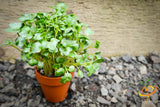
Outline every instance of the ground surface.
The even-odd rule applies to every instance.
[[[128,55],[125,55],[119,58],[115,57],[109,58],[105,57],[105,62],[101,63],[99,71],[90,77],[87,76],[87,72],[81,67],[84,72],[84,77],[79,79],[77,72],[75,72],[74,76],[71,82],[67,97],[65,100],[59,103],[50,103],[45,99],[43,94],[41,90],[39,82],[36,80],[33,67],[28,66],[27,64],[22,62],[18,60],[16,62],[12,62],[4,61],[0,62],[0,106],[3,107],[160,107],[160,55],[156,54],[151,54],[146,57],[142,56],[132,57]],[[148,101],[151,101],[146,103],[146,98],[139,96],[138,91],[145,87],[139,83],[148,79],[152,79],[147,82],[147,86],[152,86],[156,85],[157,89],[155,93],[149,97]],[[149,94],[154,91],[149,87]],[[142,103],[147,105],[142,106]],[[146,94],[146,92],[144,93],[141,94]]]
[[[100,49],[102,52],[103,56],[107,56],[120,55],[128,53],[134,55],[145,54],[154,50],[160,52],[160,1],[158,0],[0,0],[0,43],[2,43],[6,40],[10,38],[15,38],[14,34],[4,32],[4,29],[7,28],[9,23],[18,21],[17,19],[21,14],[28,13],[34,13],[39,12],[50,11],[52,10],[46,6],[54,5],[59,2],[65,2],[69,6],[69,10],[71,10],[74,14],[78,16],[81,21],[89,25],[90,28],[96,32],[91,38],[93,41],[97,39],[103,43]],[[19,57],[20,53],[13,49],[8,47],[3,47],[5,53],[5,57],[8,58]],[[3,55],[1,51],[0,53],[1,57]]]

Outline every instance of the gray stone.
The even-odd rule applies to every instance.
[[[122,58],[122,60],[128,63],[130,63],[132,61],[132,57],[129,55],[124,55],[120,58]]]
[[[125,96],[120,96],[122,97],[117,97],[118,100],[123,103],[123,104],[127,102],[127,97]]]
[[[35,74],[34,70],[29,69],[27,73],[27,75],[31,77],[31,78],[35,78]]]
[[[26,96],[25,96],[21,98],[20,101],[22,103],[26,102],[28,97]]]
[[[125,76],[128,77],[129,77],[128,70],[125,70]]]
[[[71,88],[73,91],[76,91],[76,84],[74,83],[72,83]]]
[[[39,105],[39,101],[37,101],[33,99],[29,99],[27,103],[27,106],[30,107],[37,107],[35,106]]]
[[[15,70],[16,66],[14,64],[10,66],[9,66],[8,70],[9,72]]]
[[[107,89],[109,90],[111,88],[111,84],[107,84]]]
[[[14,104],[14,102],[9,102],[11,103],[5,103],[0,106],[2,107],[12,107]]]
[[[144,101],[143,100],[141,107],[157,107],[150,101],[146,101],[148,102]]]
[[[151,95],[151,98],[154,103],[158,103],[158,94],[157,93],[153,93],[155,94]]]
[[[112,97],[111,102],[116,103],[118,102],[116,98],[114,97]]]
[[[116,83],[120,83],[122,80],[118,75],[114,75],[113,78],[116,82]]]
[[[118,60],[118,57],[111,57],[111,60],[114,61]]]
[[[78,99],[78,103],[82,105],[85,105],[85,101],[82,99]]]
[[[103,75],[99,75],[98,78],[100,81],[104,80],[104,76]]]
[[[2,79],[0,77],[0,89],[4,87],[4,85]]]
[[[115,66],[117,70],[123,70],[123,66],[119,64],[120,65],[117,65]]]
[[[18,95],[18,94],[17,90],[14,88],[14,84],[12,83],[11,83],[6,86],[1,90],[0,91],[2,93],[4,93],[10,96],[13,96],[11,95],[16,96]]]
[[[146,66],[142,65],[139,67],[139,69],[141,74],[147,74],[147,70]]]
[[[121,84],[112,84],[112,86],[111,86],[114,91],[116,92],[120,92],[121,90],[121,86],[122,88]]]
[[[138,61],[144,64],[147,64],[147,62],[146,58],[142,55],[138,56]]]
[[[31,83],[27,84],[26,83],[23,85],[23,89],[27,90],[32,89],[32,84]]]
[[[160,63],[160,57],[156,56],[151,56],[150,59],[151,59],[153,63]]]
[[[43,104],[39,104],[38,107],[44,107],[44,105]]]
[[[160,70],[160,64],[153,64],[153,68],[158,70],[159,72]]]
[[[1,94],[0,92],[0,103],[9,102],[10,101],[10,97],[4,94]]]
[[[85,78],[83,78],[82,81],[84,84],[87,83],[87,79]]]
[[[104,87],[102,87],[101,90],[101,95],[103,96],[107,96],[108,94],[108,90]]]
[[[16,75],[15,72],[14,74],[11,74],[9,75],[9,79],[12,81]]]
[[[115,75],[116,73],[116,72],[115,68],[111,67],[108,71],[107,73],[110,75]]]
[[[99,103],[106,104],[110,105],[111,103],[112,102],[108,101],[102,97],[98,96],[97,100]]]
[[[100,74],[104,74],[106,71],[106,63],[101,63],[98,71],[99,71]]]
[[[109,93],[112,97],[115,96],[115,92],[112,91],[114,90],[109,90]]]
[[[132,95],[132,89],[128,88],[130,89],[127,89],[126,96],[131,97]]]
[[[89,104],[89,107],[96,107],[96,105],[94,104]]]

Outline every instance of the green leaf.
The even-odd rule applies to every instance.
[[[29,62],[29,65],[33,66],[38,64],[38,61],[36,59],[32,58],[33,59],[29,60],[28,64]]]
[[[30,52],[30,48],[24,48],[23,52],[26,53]]]
[[[11,29],[16,30],[20,29],[22,24],[20,23],[10,23],[9,25]]]
[[[42,41],[42,49],[43,49],[47,48],[48,42],[49,41]]]
[[[21,36],[17,38],[17,42],[18,42],[17,46],[20,48],[24,48],[23,47],[26,42],[24,37]]]
[[[39,61],[38,64],[38,68],[41,68],[39,69],[43,68],[44,64],[42,61]]]
[[[24,54],[20,56],[22,57],[21,58],[24,62],[27,61],[27,58],[25,54]]]
[[[51,42],[48,42],[47,47],[48,47],[50,52],[52,52],[56,53],[57,51],[57,47],[56,49],[57,43],[60,41],[58,39],[54,38],[53,39],[52,37]]]
[[[98,59],[102,58],[101,57],[101,52],[96,52],[95,54],[95,58]]]
[[[143,81],[139,82],[143,85],[144,85],[144,82]]]
[[[98,59],[93,62],[95,63],[99,63],[104,62],[104,59]]]
[[[78,41],[72,40],[67,40],[64,38],[63,40],[62,38],[61,44],[65,47],[70,47],[75,50],[77,50],[79,46],[80,45],[76,42]]]
[[[147,79],[147,81],[150,81],[152,79]]]
[[[32,33],[25,30],[23,30],[23,31],[19,33],[23,38],[27,39],[31,39],[33,35],[31,34]],[[26,27],[26,29],[27,29],[27,28]]]
[[[72,50],[72,48],[68,47],[64,48],[60,48],[61,55],[63,55],[68,56]]]
[[[30,31],[32,34],[33,35],[36,33],[37,29],[36,27],[32,26],[30,29]]]
[[[57,57],[56,60],[57,63],[63,63],[67,61],[68,60],[64,57]]]
[[[62,65],[58,64],[55,64],[51,67],[54,69],[56,69],[60,67]]]
[[[69,72],[74,72],[75,71],[75,67],[74,66],[70,66],[69,68]]]
[[[42,33],[36,33],[34,37],[35,40],[41,40],[42,39],[41,34]]]
[[[27,59],[31,59],[32,55],[33,54],[29,53],[26,55]]]
[[[95,34],[94,33],[94,32],[88,28],[86,29],[84,30],[86,31],[84,31],[87,36]]]
[[[66,83],[67,82],[69,82],[72,78],[72,77],[71,73],[67,72],[66,72],[64,76],[67,77]]]
[[[4,30],[7,32],[15,33],[19,32],[17,31],[19,30],[8,28]]]
[[[61,68],[59,69],[55,72],[56,77],[57,76],[62,76],[60,75],[64,74],[65,70],[62,68]]]
[[[5,45],[13,45],[14,44],[11,39],[9,39],[4,43],[3,42],[2,46]]]
[[[96,49],[98,49],[100,44],[100,42],[98,41],[96,41],[95,46]]]
[[[64,76],[62,76],[60,82],[63,84],[70,81],[72,79],[72,75],[70,73],[66,72]]]
[[[34,19],[35,15],[36,14],[24,14],[22,17],[18,18],[19,20],[23,22],[23,21],[32,20]]]
[[[99,69],[99,63],[95,63],[87,66],[85,66],[85,69],[89,72],[88,75],[89,76],[90,76],[94,73]]]
[[[78,76],[82,78],[83,78],[84,75],[82,71],[80,70],[78,70]]]
[[[39,42],[35,42],[32,46],[32,53],[39,53],[41,50],[41,43]]]

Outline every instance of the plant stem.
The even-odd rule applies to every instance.
[[[20,52],[22,51],[17,47],[13,45],[9,45],[16,49]]]

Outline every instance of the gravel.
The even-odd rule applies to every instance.
[[[30,67],[28,64],[24,63],[20,60],[13,61],[9,61],[5,60],[0,62],[0,107],[69,107],[67,106],[74,107],[108,107],[106,106],[115,107],[139,107],[143,106],[146,99],[138,95],[139,90],[141,90],[143,86],[139,82],[144,81],[149,78],[152,80],[146,83],[153,86],[156,85],[158,89],[149,99],[151,102],[144,106],[146,107],[150,105],[154,107],[159,107],[160,103],[160,89],[160,65],[159,60],[160,56],[157,54],[151,54],[145,57],[141,55],[137,56],[124,55],[121,57],[104,58],[105,62],[101,63],[99,73],[97,72],[90,77],[87,77],[87,72],[84,72],[84,77],[82,78],[77,77],[78,74],[75,72],[74,78],[71,81],[67,96],[65,100],[61,102],[57,103],[51,103],[46,100],[44,96],[39,83],[35,77],[34,67]],[[151,88],[148,92],[152,92]]]

